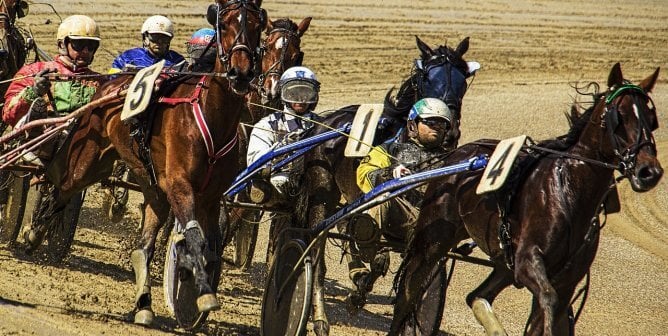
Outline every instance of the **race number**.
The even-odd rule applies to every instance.
[[[383,104],[361,104],[357,111],[351,127],[350,135],[344,153],[345,157],[363,157],[367,155],[371,148],[370,146],[373,142],[377,125],[383,110]]]
[[[121,120],[126,120],[126,119],[140,114],[145,110],[149,103],[153,92],[153,88],[156,78],[160,75],[161,71],[165,64],[165,60],[162,61],[138,71],[128,89],[121,115]]]
[[[503,140],[499,142],[489,161],[478,185],[476,191],[477,194],[481,194],[497,190],[504,184],[506,180],[518,154],[525,142],[527,137],[526,134],[512,138]]]

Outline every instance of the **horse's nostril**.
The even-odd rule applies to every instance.
[[[231,68],[227,73],[227,78],[230,79],[236,79],[238,76],[238,70],[237,72],[236,68]]]
[[[639,179],[646,181],[652,181],[657,180],[662,177],[663,173],[663,169],[659,167],[654,166],[644,165],[637,170],[637,174],[636,174]]]

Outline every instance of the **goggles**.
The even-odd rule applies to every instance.
[[[318,86],[312,82],[301,80],[293,80],[286,83],[282,85],[281,92],[281,99],[286,102],[293,103],[301,103],[310,104],[318,102]]]
[[[419,122],[429,127],[430,128],[437,128],[448,129],[450,128],[450,124],[448,120],[443,118],[428,118],[422,119],[422,117],[419,121]]]
[[[100,42],[96,40],[90,39],[75,39],[69,38],[69,43],[73,50],[77,51],[75,52],[80,52],[84,50],[84,49],[88,49],[90,52],[94,52],[98,49]]]

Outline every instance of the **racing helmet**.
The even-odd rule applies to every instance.
[[[281,100],[285,103],[297,103],[312,104],[311,109],[314,109],[317,104],[319,97],[319,90],[320,84],[317,79],[315,74],[308,68],[301,66],[296,66],[288,69],[284,72],[279,81],[280,93]]]
[[[215,30],[208,28],[202,28],[193,33],[190,39],[186,44],[187,55],[190,57],[193,63],[214,64],[216,57],[216,50],[214,38],[215,38]]]
[[[100,34],[98,26],[94,20],[87,16],[83,15],[72,15],[63,20],[59,26],[57,32],[57,41],[63,41],[67,38],[72,39],[88,39],[100,41]]]
[[[435,98],[423,98],[415,103],[412,107],[409,113],[408,118],[409,121],[416,121],[417,119],[436,118],[441,118],[447,120],[448,123],[452,123],[454,117],[453,113],[444,102],[439,99]]]
[[[161,15],[155,15],[146,19],[143,24],[141,28],[141,33],[143,37],[147,34],[157,33],[169,36],[171,39],[174,35],[174,26],[172,22],[166,17]]]

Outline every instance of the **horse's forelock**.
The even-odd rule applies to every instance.
[[[288,18],[280,18],[273,21],[272,21],[274,30],[275,29],[284,29],[288,30],[292,32],[297,32],[298,28],[297,24]]]

